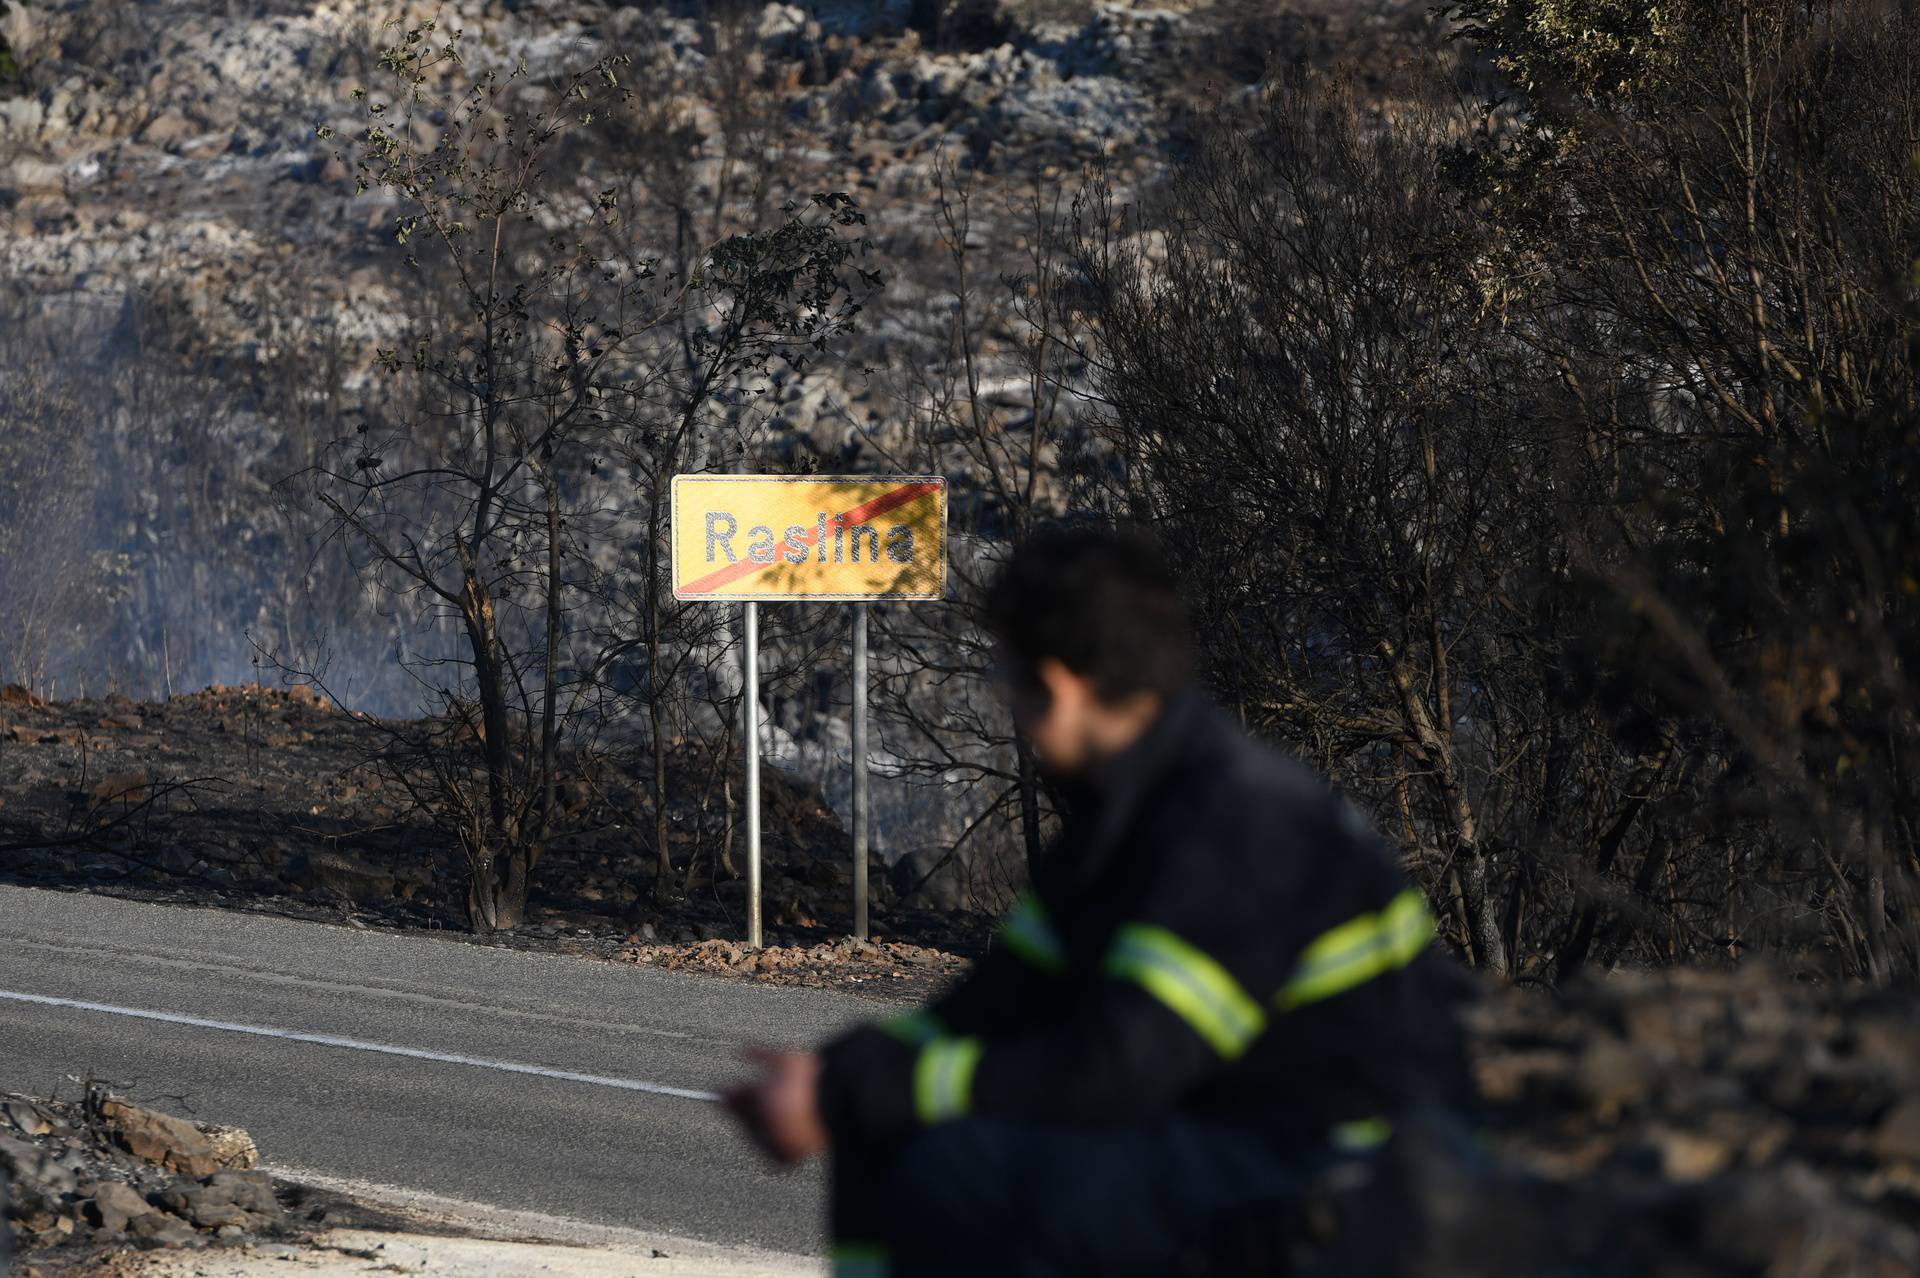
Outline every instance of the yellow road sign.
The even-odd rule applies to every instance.
[[[768,601],[796,598],[831,600],[932,599],[943,596],[945,583],[946,481],[939,477],[679,475],[672,482],[671,530],[674,596],[684,600]]]

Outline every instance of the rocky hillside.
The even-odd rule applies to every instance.
[[[1389,94],[1394,63],[1436,47],[1426,5],[1406,0],[1151,5],[1130,0],[637,4],[598,0],[248,0],[175,0],[109,5],[30,0],[0,14],[19,69],[0,94],[0,612],[0,677],[53,699],[115,691],[160,704],[174,688],[258,682],[263,654],[313,672],[344,705],[398,718],[438,709],[435,661],[461,651],[456,629],[367,570],[367,554],[293,478],[328,456],[376,463],[381,450],[338,449],[409,415],[406,386],[375,368],[375,349],[449,307],[448,271],[407,269],[391,193],[362,188],[350,160],[373,94],[392,90],[382,53],[431,20],[471,75],[526,73],[516,92],[549,93],[558,74],[618,54],[629,96],[554,168],[549,185],[573,197],[617,188],[623,237],[698,264],[701,247],[778,218],[785,200],[841,191],[860,201],[863,273],[878,281],[854,332],[806,371],[701,401],[701,443],[675,469],[724,465],[752,443],[752,468],[940,472],[953,481],[953,596],[963,598],[1008,522],[1008,492],[1055,511],[1085,371],[1068,342],[1054,342],[1043,377],[1022,363],[1038,345],[1022,314],[1042,246],[1096,170],[1122,200],[1145,198],[1203,121],[1243,99],[1277,66],[1354,60]],[[983,863],[1012,842],[997,820],[975,827],[993,787],[947,783],[950,761],[972,770],[993,746],[968,738],[986,693],[977,679],[930,681],[914,662],[973,667],[948,610],[924,609],[876,647],[876,699],[890,771],[876,782],[875,836],[890,863],[906,849],[938,859],[968,832]],[[844,637],[826,609],[769,620],[767,665],[785,669],[770,716],[837,805],[846,752]],[[607,602],[638,595],[646,494],[626,456],[604,465],[583,446],[568,462],[604,580],[575,635],[640,628]],[[675,660],[666,713],[713,728],[733,662],[703,649]],[[637,663],[609,675],[609,715],[634,715]],[[669,618],[668,635],[719,649],[722,628]],[[926,724],[959,725],[930,746],[917,739]],[[415,142],[431,148],[437,125],[423,112]],[[1064,442],[1034,444],[1044,414]],[[638,431],[611,441],[631,454]],[[786,910],[796,927],[819,911]]]
[[[981,495],[956,511],[956,529],[989,535],[1000,519],[980,448],[955,438],[954,421],[1013,432],[1036,411],[1023,307],[1040,246],[1095,169],[1127,200],[1146,196],[1196,131],[1278,66],[1356,61],[1386,94],[1395,64],[1440,47],[1419,0],[1151,3],[1140,0],[825,0],[817,4],[587,0],[154,0],[125,4],[13,0],[0,14],[19,74],[0,78],[0,345],[10,449],[0,449],[0,604],[24,616],[0,635],[0,676],[46,694],[246,683],[256,642],[281,651],[322,646],[353,705],[380,713],[413,713],[420,689],[393,657],[420,629],[369,594],[344,552],[280,486],[353,431],[395,413],[400,390],[374,367],[376,349],[447,305],[446,281],[405,268],[392,195],[358,188],[350,152],[367,119],[355,90],[391,86],[380,55],[430,19],[475,75],[526,68],[527,86],[616,54],[632,98],[551,180],[588,200],[615,187],[630,240],[682,254],[775,219],[786,201],[837,190],[859,201],[877,294],[864,298],[858,332],[810,370],[751,397],[754,463],[769,469],[932,469]],[[1063,346],[1049,375],[1071,386],[1084,372]],[[1047,411],[1070,420],[1080,401],[1053,390]]]
[[[1016,7],[978,1],[951,13],[938,33],[911,26],[899,5],[845,0],[703,8],[552,0],[369,4],[355,0],[90,5],[15,3],[4,23],[23,71],[14,95],[0,103],[0,197],[12,232],[0,248],[0,276],[107,305],[132,290],[163,290],[215,339],[246,345],[288,317],[263,313],[294,280],[320,294],[300,304],[327,332],[372,341],[410,304],[388,274],[390,209],[379,195],[361,194],[315,129],[354,127],[353,90],[375,80],[377,53],[406,25],[437,17],[477,68],[527,66],[534,76],[561,72],[612,50],[630,55],[649,99],[669,101],[700,144],[688,194],[703,202],[726,196],[727,165],[773,161],[781,190],[847,189],[874,210],[881,240],[906,251],[920,233],[942,163],[991,177],[1036,176],[1058,185],[1097,160],[1121,183],[1145,181],[1164,164],[1195,102],[1238,90],[1267,70],[1260,43],[1275,60],[1327,59],[1347,53],[1384,61],[1431,38],[1417,4],[1287,5],[1256,30],[1242,30],[1234,12],[1107,0]],[[884,322],[909,336],[924,283],[899,280]],[[751,111],[756,157],[729,152]]]

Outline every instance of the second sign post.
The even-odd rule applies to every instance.
[[[748,945],[762,946],[759,785],[758,602],[808,600],[854,603],[852,704],[854,936],[866,939],[869,923],[867,866],[870,825],[868,770],[868,603],[878,600],[931,600],[943,597],[945,586],[946,481],[941,477],[679,475],[673,480],[671,519],[673,590],[677,600],[743,603],[746,812],[748,831]]]

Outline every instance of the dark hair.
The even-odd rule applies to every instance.
[[[1042,659],[1052,658],[1091,682],[1102,700],[1113,701],[1141,691],[1170,696],[1188,684],[1192,674],[1192,653],[1185,608],[1170,567],[1158,544],[1143,533],[1084,525],[1050,525],[1033,534],[1011,557],[988,592],[985,609],[987,624],[1022,669],[1010,673],[1026,679]]]

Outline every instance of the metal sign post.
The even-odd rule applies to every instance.
[[[868,729],[868,624],[870,605],[863,601],[853,605],[852,716],[851,764],[852,768],[853,908],[853,934],[857,939],[867,940],[869,931],[868,865],[869,810]]]
[[[744,606],[744,655],[745,673],[743,695],[745,722],[745,776],[748,855],[748,946],[755,949],[762,947],[760,786],[759,782],[760,738],[758,694],[758,645],[757,602],[749,601]]]
[[[795,600],[854,602],[852,723],[853,935],[865,940],[870,931],[868,867],[870,834],[868,600],[934,600],[945,595],[947,482],[938,476],[761,476],[679,475],[672,482],[671,536],[674,598],[684,601],[735,601],[745,603],[743,708],[748,846],[748,944],[757,949],[763,942],[761,906],[760,733],[757,602]]]

